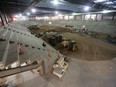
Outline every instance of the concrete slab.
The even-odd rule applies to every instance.
[[[50,76],[48,81],[55,85],[55,87],[59,87],[57,86],[62,87],[116,87],[116,82],[115,84],[116,78],[116,74],[115,76],[116,70],[116,64],[113,63],[108,61],[99,62],[95,62],[83,61],[75,60],[73,59],[69,66],[69,68],[62,79],[60,81],[58,78],[54,78],[53,74],[52,77],[52,79],[50,78],[51,76]]]
[[[65,73],[62,79],[60,79],[52,74],[53,73],[48,74],[48,76],[44,79],[38,75],[37,71],[35,70],[32,72],[30,71],[13,76],[7,78],[7,81],[12,84],[13,85],[14,85],[13,87],[44,87],[116,87],[116,74],[115,76],[116,70],[116,63],[112,62],[114,60],[110,61],[84,61],[73,59],[72,60],[69,64],[68,70]],[[10,78],[10,81],[12,77],[12,81],[10,82],[9,81]],[[18,85],[17,82],[20,82]],[[19,76],[18,77],[18,78],[15,77]],[[21,81],[18,81],[19,80]]]

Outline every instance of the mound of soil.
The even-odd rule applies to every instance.
[[[67,28],[59,26],[53,26],[49,25],[46,25],[42,26],[38,26],[33,28],[33,30],[45,31],[54,30],[62,31],[67,30]]]

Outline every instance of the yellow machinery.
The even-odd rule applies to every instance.
[[[63,39],[65,40],[61,42],[61,45],[65,48],[67,48],[67,50],[74,51],[76,51],[78,48],[76,42],[77,41],[71,40]]]

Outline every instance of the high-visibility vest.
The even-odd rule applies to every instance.
[[[51,55],[50,54],[50,50],[48,48],[48,54],[49,58]]]

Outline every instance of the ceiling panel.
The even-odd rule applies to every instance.
[[[85,6],[89,6],[91,7],[90,11],[96,11],[107,9],[116,10],[116,0],[58,0],[59,2],[59,4],[57,5],[53,5],[53,0],[0,0],[0,11],[1,11],[5,10],[7,14],[8,13],[14,13],[23,12],[30,6],[31,2],[36,1],[34,2],[39,1],[41,2],[34,4],[36,5],[32,7],[35,8],[41,9],[43,10],[38,12],[41,13],[47,13],[48,8],[50,11],[50,9],[52,10],[54,9],[63,11],[78,12],[82,12],[85,7]],[[15,11],[17,12],[14,12]],[[49,14],[49,11],[48,12]]]

